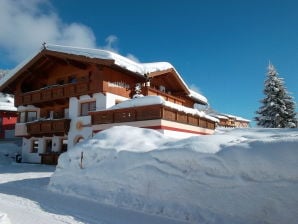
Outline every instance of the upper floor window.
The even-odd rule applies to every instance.
[[[81,116],[87,116],[89,111],[95,111],[96,109],[96,101],[89,101],[91,102],[87,102],[81,103]]]
[[[28,122],[33,121],[37,119],[37,112],[35,111],[28,111],[27,114],[27,120]]]
[[[76,76],[69,76],[68,79],[68,83],[76,83],[77,81],[77,80]]]
[[[21,123],[29,122],[33,121],[37,119],[37,112],[35,111],[22,111],[24,112],[20,112],[19,121]]]

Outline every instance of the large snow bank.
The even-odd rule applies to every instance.
[[[7,215],[8,214],[2,213],[0,211],[0,224],[11,224],[11,223]]]
[[[60,156],[57,168],[50,181],[49,188],[54,191],[86,198],[111,205],[174,218],[194,223],[295,223],[298,219],[298,130],[262,129],[230,129],[218,131],[214,136],[200,136],[182,140],[170,139],[152,130],[120,126],[100,132],[91,139],[82,142]],[[83,152],[82,165],[81,162],[81,152]]]

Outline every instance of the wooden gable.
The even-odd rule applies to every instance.
[[[17,90],[17,88],[21,88],[21,84],[25,82],[30,84],[32,90],[41,87],[42,85],[49,84],[56,78],[62,78],[62,76],[66,76],[71,73],[71,70],[76,71],[86,71],[92,64],[97,65],[111,65],[115,62],[113,60],[105,59],[90,58],[83,56],[64,53],[52,51],[44,49],[29,61],[26,63],[18,70],[4,83],[0,87],[0,91],[8,93],[15,93]],[[58,72],[54,71],[61,70]]]
[[[166,70],[149,73],[147,76],[148,77],[150,81],[150,85],[158,89],[161,88],[160,91],[164,87],[165,92],[172,94],[170,95],[179,96],[185,96],[189,94],[189,90],[180,77],[173,68],[171,68]]]

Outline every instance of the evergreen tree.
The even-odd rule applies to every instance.
[[[262,105],[256,113],[258,115],[254,118],[257,122],[257,125],[262,127],[269,128],[296,128],[296,120],[295,103],[293,97],[289,95],[284,85],[283,79],[278,77],[278,73],[272,64],[269,64],[268,69],[267,77],[265,81],[264,94],[265,98],[261,100]]]

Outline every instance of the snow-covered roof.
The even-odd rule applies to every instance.
[[[223,119],[225,120],[230,119],[228,118],[235,119],[237,121],[251,122],[250,121],[250,120],[237,116],[229,114],[216,114],[212,113],[214,114],[208,114],[211,116],[219,119]]]
[[[224,119],[227,120],[228,118],[229,117],[218,114],[210,114],[210,116],[220,119]]]
[[[114,60],[114,63],[119,66],[132,72],[137,73],[141,75],[145,75],[152,72],[163,71],[169,69],[173,69],[182,83],[190,92],[189,97],[193,98],[193,99],[203,103],[208,104],[207,98],[200,94],[190,89],[189,88],[180,75],[173,65],[168,62],[139,63],[134,61],[130,59],[110,51],[98,49],[83,48],[79,47],[65,46],[48,44],[44,47],[49,50],[59,52],[77,55],[82,55],[90,58],[94,58],[107,59]]]
[[[143,96],[145,97],[141,97],[128,100],[124,101],[109,108],[107,108],[113,110],[111,109],[129,108],[133,107],[142,106],[152,105],[161,104],[174,109],[184,112],[188,114],[197,115],[199,116],[215,122],[219,122],[219,120],[213,117],[208,115],[204,112],[196,109],[187,107],[180,105],[164,100],[164,98],[160,96]]]
[[[207,98],[199,93],[194,91],[194,90],[189,89],[190,92],[189,97],[193,98],[193,99],[197,100],[206,104],[208,104],[208,102]]]
[[[236,121],[239,121],[250,122],[250,120],[240,117],[237,116],[236,119]]]
[[[14,105],[14,99],[12,95],[8,94],[6,94],[0,93],[0,111],[17,111],[17,109]]]
[[[173,65],[168,62],[141,63],[137,62],[113,52],[105,50],[99,49],[84,48],[80,47],[66,46],[50,44],[45,44],[41,49],[30,57],[29,57],[3,77],[0,81],[0,86],[7,82],[11,78],[19,71],[37,55],[42,51],[46,49],[47,50],[52,51],[69,54],[84,56],[90,58],[102,59],[113,60],[115,65],[117,65],[132,72],[136,73],[143,76],[153,72],[164,71],[169,69],[173,69],[181,82],[190,93],[189,97],[201,103],[208,104],[207,98],[196,92],[190,89],[184,81]]]
[[[58,52],[84,56],[91,58],[107,59],[114,60],[114,63],[119,66],[128,70],[142,75],[153,72],[165,70],[170,68],[174,68],[171,64],[167,62],[145,63],[139,63],[120,55],[110,51],[99,49],[83,48],[79,47],[67,46],[55,45],[51,44],[47,44],[46,43],[45,48],[49,50]]]

